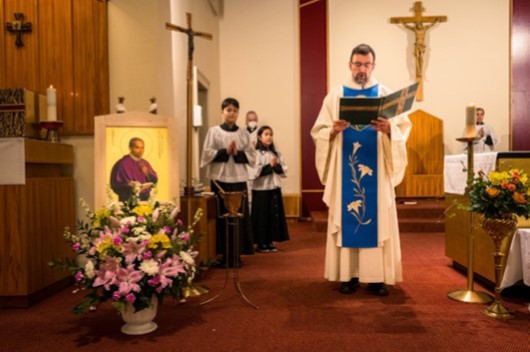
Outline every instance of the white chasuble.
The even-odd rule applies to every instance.
[[[348,248],[342,246],[341,214],[342,210],[342,134],[338,134],[332,141],[330,137],[333,121],[338,119],[339,99],[343,93],[343,86],[336,87],[327,95],[311,132],[316,148],[315,154],[317,170],[321,181],[325,185],[323,200],[328,207],[328,222],[325,267],[324,277],[331,281],[347,281],[356,276],[360,282],[371,283],[382,282],[392,285],[402,280],[402,266],[398,222],[394,188],[402,181],[407,163],[406,143],[411,127],[411,122],[406,114],[399,115],[389,120],[391,131],[390,136],[377,132],[378,153],[377,158],[378,174],[377,178],[378,190],[378,219],[377,248]],[[366,89],[378,83],[373,77],[364,88],[358,85],[350,78],[343,85],[351,89]],[[379,96],[390,94],[389,88],[379,85]]]

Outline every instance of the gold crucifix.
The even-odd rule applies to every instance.
[[[412,17],[394,17],[390,18],[390,23],[401,24],[407,29],[412,31],[415,33],[414,54],[416,61],[416,80],[419,84],[416,97],[417,101],[423,101],[423,67],[424,55],[426,47],[426,31],[437,23],[447,21],[447,16],[422,16],[422,12],[425,10],[422,6],[421,1],[416,1],[412,10],[416,14]]]
[[[200,37],[211,40],[213,36],[210,34],[192,30],[192,16],[190,13],[186,13],[187,23],[187,28],[171,24],[166,22],[166,29],[168,29],[184,33],[188,36],[188,52],[187,75],[187,177],[185,191],[188,201],[187,214],[188,212],[188,224],[191,224],[192,215],[191,206],[191,200],[194,194],[192,179],[192,119],[193,121],[192,112],[193,85],[192,78],[193,61],[194,41],[194,37]]]

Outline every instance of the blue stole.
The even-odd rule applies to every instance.
[[[343,132],[342,183],[342,246],[352,248],[368,248],[377,247],[378,239],[377,212],[378,195],[377,188],[377,160],[378,156],[377,139],[377,132],[368,125],[357,125],[346,128]],[[351,97],[359,96],[372,97],[378,97],[379,85],[360,91],[343,86],[343,95]]]

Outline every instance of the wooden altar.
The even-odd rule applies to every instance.
[[[37,140],[24,139],[25,184],[0,185],[0,219],[3,229],[0,233],[0,300],[0,307],[26,307],[47,297],[71,284],[70,273],[54,268],[50,268],[47,264],[50,259],[72,257],[72,252],[62,235],[66,225],[74,230],[76,220],[73,170],[74,156],[72,145],[53,143]]]
[[[199,243],[195,248],[199,253],[196,259],[196,263],[200,266],[216,259],[216,228],[217,206],[216,196],[212,195],[191,196],[191,202],[192,218],[199,207],[204,211],[203,215],[195,227],[194,230],[196,234],[202,237]],[[187,218],[188,196],[180,197],[181,211],[180,217],[185,223]]]

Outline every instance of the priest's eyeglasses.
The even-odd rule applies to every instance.
[[[363,67],[367,69],[370,69],[373,65],[373,63],[366,63],[356,62],[352,62],[352,63],[356,68],[360,68]]]

